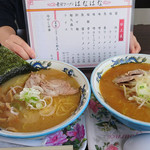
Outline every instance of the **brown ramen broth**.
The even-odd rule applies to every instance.
[[[104,99],[108,105],[109,105],[114,109],[119,112],[134,119],[143,121],[148,122],[150,122],[150,107],[143,106],[140,108],[138,108],[139,105],[134,101],[130,101],[125,98],[123,90],[121,90],[119,86],[114,83],[113,82],[114,79],[119,76],[126,73],[126,72],[137,69],[150,70],[150,64],[142,63],[143,64],[135,63],[129,63],[131,64],[126,64],[117,66],[108,70],[102,77],[99,84],[101,93],[104,98]]]
[[[50,107],[37,110],[27,109],[26,104],[25,102],[21,101],[16,98],[14,98],[13,92],[7,92],[9,91],[11,87],[19,86],[24,87],[25,83],[29,77],[30,75],[31,74],[26,74],[24,75],[16,76],[0,86],[0,127],[10,131],[19,132],[32,132],[39,131],[53,127],[59,124],[64,121],[69,117],[72,115],[72,114],[77,108],[78,107],[81,95],[80,90],[75,94],[69,95],[61,95],[54,97],[52,97],[53,101]],[[76,80],[72,77],[70,77],[65,73],[57,70],[51,69],[47,70],[41,70],[35,73],[38,74],[44,74],[46,78],[46,80],[53,80],[57,79],[67,81],[74,88],[75,88],[79,89],[79,85]],[[11,114],[10,107],[14,107],[19,112],[18,115]],[[54,111],[51,115],[47,115],[50,111]],[[40,115],[41,112],[46,115]]]

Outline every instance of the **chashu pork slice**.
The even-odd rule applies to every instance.
[[[39,87],[41,87],[39,88],[43,90],[40,90],[43,95],[46,96],[51,96],[53,97],[61,95],[71,95],[75,94],[79,92],[79,89],[77,88],[72,87],[69,82],[61,79],[57,79],[49,80],[50,81],[45,80],[45,76],[42,74],[35,74],[33,73],[28,79],[25,84],[25,88],[32,88],[34,86]]]

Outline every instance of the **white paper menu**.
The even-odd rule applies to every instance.
[[[102,61],[112,56],[114,56],[129,53],[129,42],[130,36],[132,4],[132,0],[25,0],[25,6],[27,17],[29,36],[31,47],[35,50],[37,59],[41,59],[58,60],[66,62],[80,68],[93,67]]]

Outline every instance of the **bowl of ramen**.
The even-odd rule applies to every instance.
[[[32,138],[44,136],[53,133],[62,129],[67,126],[73,122],[83,113],[87,106],[89,102],[91,92],[90,87],[88,80],[84,74],[80,70],[73,66],[63,62],[57,61],[42,61],[32,60],[27,63],[33,68],[27,73],[12,76],[9,72],[12,77],[8,80],[1,80],[0,91],[0,135],[8,137],[21,138]],[[15,74],[17,69],[12,69],[15,70]],[[7,74],[6,72],[6,77],[8,77]],[[3,79],[3,76],[0,76]]]
[[[150,130],[150,56],[145,54],[125,54],[127,55],[116,56],[108,59],[100,63],[93,71],[91,77],[91,87],[94,94],[98,101],[116,118],[121,122],[129,127],[137,130],[141,130],[145,131]]]

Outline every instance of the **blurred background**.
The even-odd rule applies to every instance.
[[[141,46],[142,50],[140,53],[150,54],[150,1],[148,0],[135,0],[135,4],[134,17],[134,26],[133,31],[135,35]]]

